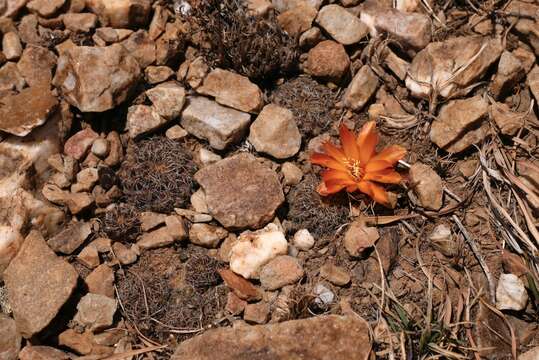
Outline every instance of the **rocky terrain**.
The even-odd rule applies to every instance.
[[[512,359],[539,359],[539,160],[539,65],[539,2],[531,0],[0,0],[0,360],[123,359],[223,360]],[[350,172],[356,178],[367,179],[360,161],[351,163],[356,143],[346,134],[373,126],[375,121],[381,148],[407,150],[390,162],[397,170],[374,179],[383,188],[339,184],[319,163]],[[359,137],[357,144],[369,142],[374,155],[376,137]],[[330,151],[340,164],[316,154]]]

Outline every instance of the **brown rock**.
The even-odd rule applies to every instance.
[[[170,67],[166,66],[148,66],[144,71],[146,79],[149,84],[157,84],[163,82],[167,80],[174,75],[174,71]]]
[[[119,164],[123,159],[124,155],[123,148],[119,135],[116,131],[111,131],[113,132],[108,133],[107,138],[106,138],[110,145],[109,155],[107,157],[104,161],[107,166],[113,167]]]
[[[0,359],[5,360],[17,360],[21,345],[21,336],[17,330],[15,321],[6,315],[0,312]]]
[[[245,300],[243,300],[236,295],[232,292],[227,293],[227,302],[224,309],[233,315],[237,315],[241,314],[244,310],[247,303]]]
[[[47,87],[41,87],[40,86],[27,88],[15,95],[4,96],[0,100],[0,130],[19,136],[26,136],[35,128],[44,124],[54,111],[58,103],[57,99]]]
[[[500,130],[502,134],[508,135],[515,136],[520,129],[525,126],[525,122],[529,121],[533,122],[534,119],[530,113],[521,113],[513,111],[509,108],[509,106],[503,103],[493,102],[490,108],[490,113],[491,117],[494,121]]]
[[[268,154],[278,159],[284,159],[293,156],[299,151],[301,144],[301,136],[293,114],[290,110],[273,104],[270,104],[265,106],[256,119],[250,126],[249,142],[254,146],[257,151]]]
[[[15,90],[20,91],[25,87],[26,83],[22,75],[19,71],[16,64],[12,62],[8,62],[0,68],[0,91],[6,91]]]
[[[65,154],[73,158],[73,159],[80,160],[85,157],[92,144],[99,136],[96,132],[95,132],[89,127],[88,127],[71,136],[65,143],[64,146],[64,154]]]
[[[78,275],[75,269],[69,264],[55,255],[38,232],[34,231],[29,234],[16,257],[12,261],[4,273],[4,278],[18,331],[26,338],[28,338],[44,329],[56,316],[60,309],[69,298],[76,286]]]
[[[299,4],[299,5],[285,11],[278,15],[277,20],[280,26],[292,37],[296,37],[310,28],[311,28],[311,25],[317,14],[317,10],[308,4],[304,2]]]
[[[51,347],[45,346],[36,346],[26,345],[22,350],[19,355],[19,360],[69,360],[70,356],[62,351]]]
[[[171,120],[179,117],[184,106],[186,98],[185,89],[176,82],[171,81],[159,85],[146,91],[146,95],[150,100],[157,113],[166,119]]]
[[[505,273],[510,273],[520,277],[529,273],[530,273],[530,270],[519,255],[512,253],[506,250],[504,250],[501,257],[503,269],[504,269]]]
[[[19,37],[16,32],[9,32],[4,34],[2,40],[2,51],[4,54],[6,60],[15,61],[19,59],[21,55],[23,50],[21,42]]]
[[[34,87],[40,86],[48,89],[52,80],[53,69],[56,67],[57,59],[56,55],[47,49],[43,47],[31,45],[27,45],[22,54],[21,58],[17,64],[18,69],[29,85],[29,86]]]
[[[527,81],[531,91],[537,103],[538,101],[539,103],[539,66],[535,65],[531,71],[529,73],[527,77]]]
[[[87,245],[89,246],[84,247],[81,251],[77,257],[77,261],[78,261],[88,268],[93,269],[97,267],[100,263],[99,253],[96,247],[91,245]]]
[[[60,89],[68,102],[84,112],[102,112],[110,109],[124,101],[140,76],[140,69],[136,60],[118,43],[107,47],[75,47],[67,50],[59,57],[58,66],[54,80],[54,84]]]
[[[228,269],[219,270],[219,274],[225,283],[233,292],[238,298],[247,301],[253,301],[260,300],[262,296],[261,291],[250,282],[244,278],[236,274]]]
[[[106,296],[113,299],[115,298],[114,283],[114,272],[107,264],[102,264],[95,269],[85,278],[85,282],[87,286],[90,293],[102,295]]]
[[[157,229],[150,232],[145,233],[138,239],[137,244],[141,249],[152,249],[167,246],[175,242],[175,237],[172,236],[166,226]]]
[[[197,223],[192,225],[189,231],[189,240],[194,244],[210,248],[217,248],[221,240],[222,240],[228,236],[228,231],[222,227],[200,223]]]
[[[361,110],[369,100],[375,93],[380,83],[378,78],[369,65],[363,65],[353,78],[350,84],[343,95],[343,99],[344,105],[354,110]]]
[[[25,6],[28,0],[5,0],[5,2],[2,8],[0,8],[0,16],[10,17],[14,17],[19,11],[19,10]]]
[[[539,10],[539,5],[533,1],[511,1],[505,9],[508,14],[512,14],[508,18],[511,23],[515,23],[514,30],[521,35],[526,38],[534,50],[536,55],[539,55],[539,23],[537,20],[537,13]]]
[[[79,354],[84,355],[90,354],[92,351],[92,337],[91,333],[86,332],[81,334],[72,329],[68,329],[58,335],[58,344],[69,348]]]
[[[113,318],[117,308],[117,301],[103,295],[89,293],[81,299],[77,306],[77,313],[73,320],[83,326],[92,331],[100,331],[110,327],[113,323]]]
[[[409,180],[410,186],[421,206],[426,209],[437,211],[443,206],[443,182],[439,175],[429,166],[421,163],[414,163],[409,170]]]
[[[149,33],[151,40],[155,40],[165,31],[169,13],[165,7],[166,6],[157,5],[155,8],[153,17],[149,26]]]
[[[350,64],[350,60],[343,46],[336,42],[329,40],[325,40],[318,44],[308,52],[307,60],[304,65],[305,71],[312,76],[333,81],[338,81],[348,72]]]
[[[347,270],[341,267],[335,265],[331,263],[325,263],[320,269],[320,275],[321,277],[338,286],[344,286],[350,283],[351,279],[350,275]]]
[[[144,30],[140,30],[133,33],[125,40],[121,44],[128,52],[130,55],[134,57],[142,68],[144,68],[152,64],[156,61],[156,45],[154,41],[150,38],[148,33]]]
[[[365,250],[373,246],[380,237],[376,227],[367,227],[362,223],[358,221],[354,221],[347,230],[345,234],[344,241],[344,245],[349,254],[354,257],[358,257],[362,255]]]
[[[90,13],[67,13],[62,15],[62,19],[64,26],[69,30],[75,32],[87,33],[91,30],[96,27],[97,23],[97,15]]]
[[[183,32],[185,31],[181,22],[178,19],[174,22],[168,22],[165,27],[165,33],[158,38],[156,42],[156,65],[164,65],[176,61],[181,53],[184,42]]]
[[[296,258],[285,255],[283,256],[279,256],[268,262],[267,264],[263,266],[260,272],[260,281],[262,287],[268,290],[276,290],[281,288],[284,286],[294,284],[302,278],[304,274],[304,270]]]
[[[490,86],[490,90],[494,97],[498,99],[505,94],[519,81],[525,76],[524,67],[518,58],[509,51],[504,51],[499,60],[497,72]]]
[[[276,209],[283,203],[284,197],[277,175],[274,171],[260,164],[251,154],[242,153],[228,158],[207,166],[197,172],[195,178],[205,191],[208,208],[211,215],[224,226],[231,229],[260,228],[270,221],[273,217]]]
[[[262,301],[254,304],[248,304],[245,306],[244,313],[243,317],[245,321],[252,323],[259,324],[265,324],[268,320],[269,315],[270,311],[270,305],[266,302]]]
[[[281,172],[284,178],[282,182],[286,185],[298,185],[301,180],[303,176],[303,171],[297,166],[293,163],[289,162],[285,162],[281,167]]]
[[[92,11],[99,16],[100,23],[104,26],[110,26],[114,28],[124,28],[137,27],[146,25],[149,20],[151,9],[151,0],[88,0],[87,5]]]
[[[73,252],[81,246],[91,233],[92,231],[91,225],[86,222],[80,221],[69,224],[59,233],[46,241],[53,251],[69,255],[73,253]]]
[[[38,14],[43,17],[48,17],[52,16],[61,9],[65,2],[65,0],[30,0],[26,6],[30,11]]]
[[[42,193],[45,198],[51,202],[56,204],[61,205],[67,206],[72,214],[77,214],[86,210],[91,207],[94,203],[94,199],[90,194],[86,193],[72,193],[65,191],[61,190],[58,186],[51,184],[47,184],[42,188]]]
[[[184,342],[178,346],[171,360],[215,360],[215,354],[219,354],[219,360],[236,360],[246,356],[258,360],[290,360],[292,354],[299,359],[323,360],[327,359],[338,360],[364,360],[368,358],[371,350],[371,344],[369,334],[369,328],[366,322],[358,316],[351,317],[329,316],[321,316],[312,318],[288,321],[275,324],[256,326],[243,326],[232,328],[223,328],[212,330]],[[207,344],[214,344],[210,348]]]
[[[484,139],[488,133],[488,124],[484,121],[489,109],[488,103],[482,96],[478,95],[471,98],[460,100],[453,100],[442,107],[436,120],[432,123],[430,135],[431,141],[441,148],[449,152],[456,153],[460,152],[477,143]]]
[[[238,110],[246,112],[257,112],[263,107],[263,102],[262,93],[258,86],[252,83],[247,77],[225,70],[219,69],[215,69],[208,74],[204,80],[202,85],[196,89],[198,93],[215,97],[215,100],[220,104],[231,107]]]
[[[368,27],[356,16],[355,16],[344,7],[334,4],[330,4],[321,8],[316,19],[316,21],[324,30],[330,34],[333,39],[344,45],[351,45],[359,42],[362,38],[366,37],[369,31]]]
[[[116,256],[121,264],[124,265],[128,265],[133,263],[137,261],[138,256],[136,252],[132,249],[127,247],[123,244],[119,242],[115,242],[112,246],[113,251]]]
[[[167,120],[159,115],[152,107],[145,105],[135,105],[128,108],[126,127],[131,138],[134,139],[142,135],[156,130],[166,124]]]

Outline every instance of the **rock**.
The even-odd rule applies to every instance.
[[[104,162],[108,167],[113,167],[117,165],[122,161],[124,156],[122,143],[118,134],[115,130],[108,133],[106,139],[110,145],[109,155],[105,158]]]
[[[186,226],[182,217],[172,215],[165,217],[165,224],[169,234],[173,237],[175,241],[179,241],[187,239],[188,236]]]
[[[148,211],[147,212],[143,212],[139,213],[139,220],[141,223],[140,227],[143,232],[146,232],[155,228],[160,225],[164,224],[167,215]]]
[[[304,270],[296,258],[285,255],[283,256],[278,256],[271,260],[260,269],[260,280],[262,288],[269,290],[276,290],[281,288],[284,286],[294,284],[302,278],[304,274]]]
[[[365,250],[373,246],[380,237],[376,227],[369,227],[358,221],[354,221],[347,230],[345,234],[344,240],[344,244],[345,248],[349,254],[353,257],[358,257],[362,255]]]
[[[128,108],[126,128],[131,138],[134,139],[144,134],[157,130],[168,122],[165,118],[161,117],[152,107],[144,105],[135,105]]]
[[[149,84],[156,84],[161,83],[167,80],[173,76],[174,72],[170,67],[166,66],[148,66],[144,71],[146,79]]]
[[[416,196],[420,206],[426,209],[437,211],[443,206],[443,182],[439,175],[429,166],[421,163],[414,163],[409,170],[409,183],[414,195]]]
[[[131,248],[128,248],[123,244],[119,242],[115,242],[112,246],[113,251],[116,256],[117,257],[119,262],[123,265],[129,265],[137,261],[138,256],[136,252]]]
[[[157,111],[157,113],[166,119],[171,120],[179,117],[185,104],[186,97],[184,88],[175,82],[170,81],[159,85],[146,91],[146,94],[152,103],[153,108]]]
[[[97,138],[93,143],[91,147],[91,152],[95,155],[100,158],[106,158],[108,155],[110,150],[110,146],[109,142],[105,139],[101,138]]]
[[[36,231],[32,231],[27,237],[21,248],[4,273],[4,278],[18,331],[27,339],[44,329],[56,316],[64,304],[70,297],[77,284],[78,274],[72,266],[54,254],[40,234]]]
[[[25,80],[22,75],[18,69],[16,64],[12,62],[8,62],[0,68],[0,91],[8,91],[15,90],[20,91],[24,88],[26,84]]]
[[[232,247],[230,254],[230,269],[236,273],[248,279],[256,276],[261,267],[279,255],[286,255],[288,246],[285,235],[273,224],[269,224],[266,228],[253,232],[248,231],[241,234],[237,242]]]
[[[43,17],[48,17],[52,16],[61,9],[65,2],[65,0],[32,0],[27,3],[26,7],[32,12],[37,14]]]
[[[231,314],[234,315],[240,315],[244,310],[247,303],[246,301],[241,299],[236,295],[232,292],[227,293],[227,301],[225,306],[225,310]]]
[[[227,269],[219,270],[219,274],[225,283],[233,292],[238,298],[247,301],[253,301],[260,300],[262,296],[261,291],[250,282],[242,277]]]
[[[19,10],[25,6],[28,0],[5,0],[2,6],[0,6],[0,17],[14,17],[19,11]]]
[[[141,236],[137,242],[137,245],[142,249],[150,249],[162,247],[167,246],[177,241],[184,240],[187,236],[186,232],[180,237],[175,229],[171,229],[167,226],[165,226],[144,234]]]
[[[317,27],[313,27],[301,34],[301,35],[299,39],[299,43],[300,47],[304,49],[308,49],[313,47],[318,43],[320,42],[322,38],[322,34],[319,28]]]
[[[321,42],[309,51],[304,67],[305,72],[315,77],[321,78],[325,80],[333,81],[337,82],[348,72],[350,64],[350,60],[343,46],[336,42],[330,40],[326,40]]]
[[[315,241],[314,237],[311,234],[307,229],[300,229],[294,234],[293,239],[293,244],[296,248],[300,250],[307,251],[311,249],[314,245]]]
[[[172,140],[179,140],[185,138],[188,134],[188,132],[180,126],[179,125],[175,125],[171,127],[164,133],[166,137]]]
[[[54,81],[54,85],[60,89],[68,102],[83,112],[101,112],[111,109],[125,100],[140,77],[140,69],[136,59],[127,53],[124,47],[118,44],[104,47],[91,47],[85,46],[75,47],[67,50],[60,56]]]
[[[94,167],[89,167],[84,169],[77,173],[76,178],[77,182],[71,186],[71,193],[82,192],[91,192],[94,186],[99,180],[99,176],[98,169]]]
[[[344,286],[350,283],[351,279],[350,274],[343,268],[335,265],[331,263],[325,263],[320,269],[320,276],[325,279],[337,286]]]
[[[91,333],[86,332],[81,334],[72,329],[68,329],[58,335],[58,344],[61,346],[65,346],[69,348],[79,354],[83,355],[87,355],[91,353],[93,345],[92,342],[92,337]]]
[[[447,39],[443,42],[432,42],[415,56],[409,68],[409,74],[406,79],[406,86],[414,96],[428,99],[436,88],[437,95],[445,98],[455,97],[455,95],[466,95],[470,90],[469,86],[478,81],[486,72],[491,65],[498,60],[503,50],[500,38],[476,36],[467,36]],[[473,66],[467,65],[473,60]],[[463,69],[456,73],[457,69]]]
[[[245,321],[252,323],[259,324],[263,324],[267,322],[269,316],[270,310],[270,305],[266,302],[260,302],[253,304],[246,304],[244,311],[244,315],[243,317]]]
[[[323,1],[321,0],[271,0],[272,6],[273,4],[274,9],[281,13],[287,10],[300,6],[300,5],[305,3],[310,6],[317,10],[319,9]]]
[[[57,58],[54,53],[43,47],[31,45],[27,45],[22,54],[21,58],[17,64],[18,69],[30,87],[37,87],[49,89],[52,78],[53,72],[57,62]]]
[[[45,198],[51,202],[59,205],[63,205],[68,207],[71,213],[75,215],[86,210],[91,207],[94,203],[94,199],[90,194],[81,192],[82,193],[72,193],[62,190],[55,185],[50,184],[46,184],[42,189],[42,193]]]
[[[313,21],[316,17],[317,13],[316,9],[305,2],[304,2],[281,13],[277,17],[277,21],[283,30],[293,38],[299,35],[307,30],[311,27]]]
[[[515,24],[514,29],[517,33],[527,39],[527,40],[533,48],[536,55],[539,55],[539,24],[537,21],[537,12],[539,11],[539,7],[535,1],[511,1],[505,9],[508,14],[512,14],[508,18],[508,20]]]
[[[245,133],[250,122],[250,115],[236,110],[224,107],[209,99],[202,97],[189,97],[185,108],[181,116],[181,126],[191,134],[197,137],[208,141],[210,146],[218,150],[223,150],[228,146],[239,141]]]
[[[199,157],[198,155],[199,160],[203,166],[205,166],[210,165],[219,161],[222,160],[222,157],[206,149],[202,148],[201,148],[199,152]]]
[[[15,321],[0,311],[0,359],[5,360],[14,360],[18,359],[18,354],[20,350],[21,344],[21,335],[18,333]]]
[[[130,35],[128,38],[121,42],[121,44],[133,58],[135,58],[141,68],[145,68],[156,62],[156,44],[150,37],[147,31],[143,30],[138,30]]]
[[[357,17],[352,14],[344,7],[334,4],[330,4],[321,8],[315,21],[334,39],[338,42],[344,45],[351,45],[357,43],[367,35],[369,31],[368,27]]]
[[[535,360],[539,359],[539,346],[537,346],[529,350],[524,353],[519,355],[518,359],[521,360]]]
[[[295,320],[274,324],[254,326],[240,326],[232,328],[221,328],[208,331],[201,335],[182,342],[177,348],[171,360],[206,360],[215,359],[215,354],[219,354],[219,360],[237,360],[250,354],[258,360],[279,360],[290,359],[291,354],[300,359],[366,360],[371,350],[368,324],[358,316],[345,317],[330,315],[299,320]],[[207,344],[214,344],[210,348]]]
[[[19,360],[69,360],[71,357],[67,354],[57,349],[51,347],[45,346],[36,346],[26,345],[22,350],[19,355]]]
[[[38,87],[31,87],[23,89],[19,94],[3,96],[0,105],[0,130],[18,136],[26,136],[35,128],[44,124],[54,111],[58,103],[57,99],[48,88]]]
[[[429,236],[429,239],[434,248],[436,249],[446,256],[453,257],[458,255],[459,247],[457,242],[453,238],[452,233],[450,227],[444,224],[439,224],[441,225],[437,225]]]
[[[524,113],[516,112],[512,111],[508,105],[501,103],[493,102],[490,108],[490,114],[496,125],[498,127],[502,134],[506,135],[515,136],[520,129],[524,127],[527,121],[533,122],[533,115],[529,113]]]
[[[2,51],[6,59],[10,61],[15,61],[19,59],[21,55],[23,50],[21,42],[19,37],[16,32],[9,32],[4,34],[2,40]]]
[[[97,15],[90,13],[68,13],[62,15],[62,20],[65,27],[69,30],[74,32],[83,33],[87,33],[96,27],[97,23]]]
[[[258,152],[266,153],[278,159],[284,159],[293,156],[299,151],[301,144],[301,136],[293,114],[290,110],[273,104],[270,104],[265,106],[256,119],[250,126],[250,133],[248,139]]]
[[[452,100],[442,107],[436,120],[432,122],[430,134],[431,141],[441,148],[452,153],[457,153],[465,150],[472,145],[477,143],[484,139],[488,133],[488,123],[484,121],[488,113],[489,106],[487,101],[480,95],[471,98],[459,100]]]
[[[89,127],[86,128],[81,130],[72,136],[65,142],[64,147],[64,154],[65,154],[73,158],[73,159],[80,160],[85,157],[88,151],[92,145],[95,140],[100,136]]]
[[[175,21],[166,23],[165,29],[165,33],[156,40],[156,65],[165,65],[179,60],[179,58],[183,50],[182,48],[185,43],[185,38],[183,33],[185,25],[178,19]]]
[[[502,264],[504,272],[513,274],[519,277],[527,274],[531,271],[520,256],[512,253],[504,249],[501,255]]]
[[[276,210],[284,201],[284,195],[276,173],[258,162],[254,156],[246,153],[240,153],[207,166],[198,171],[194,176],[205,192],[209,213],[226,228],[233,229],[260,228],[269,222],[273,217]]]
[[[525,76],[524,67],[518,58],[509,51],[504,51],[501,56],[499,62],[497,72],[490,86],[490,91],[496,99],[498,99],[505,94],[519,81]]]
[[[315,304],[322,308],[326,308],[334,302],[335,294],[329,289],[325,286],[321,284],[317,284],[313,289],[313,294],[317,296],[314,300]]]
[[[192,206],[196,212],[201,213],[208,213],[208,209],[205,197],[204,191],[201,189],[199,189],[191,195],[190,201]]]
[[[149,19],[151,8],[151,0],[88,0],[87,3],[88,8],[98,15],[100,22],[103,26],[109,26],[115,28],[134,28],[146,26]]]
[[[498,283],[496,291],[496,308],[500,310],[509,310],[520,311],[526,308],[526,306],[528,299],[528,295],[523,282],[515,274],[501,274]]]
[[[217,248],[221,240],[222,240],[228,236],[228,231],[221,227],[201,223],[197,223],[192,225],[189,231],[189,240],[194,244],[210,248]]]
[[[290,162],[285,162],[281,167],[281,174],[282,172],[284,178],[283,181],[284,185],[286,185],[290,186],[299,184],[303,176],[303,171],[298,167],[294,164]]]
[[[375,94],[380,82],[378,78],[369,65],[363,65],[353,78],[350,84],[343,95],[343,99],[344,105],[355,111],[361,110],[374,94]]]
[[[419,13],[406,13],[393,8],[387,8],[378,5],[376,1],[368,1],[362,5],[360,19],[369,28],[372,36],[375,37],[381,33],[387,33],[393,38],[406,47],[411,47],[412,49],[419,50],[427,46],[431,42],[432,24],[428,15]]]
[[[99,266],[100,262],[99,253],[95,246],[89,245],[85,247],[81,250],[81,251],[77,257],[77,261],[78,261],[85,266],[90,269],[93,269]]]
[[[113,299],[115,298],[114,283],[115,278],[113,269],[106,264],[102,264],[97,267],[85,278],[85,282],[88,288],[89,293],[102,295]]]
[[[113,323],[113,319],[117,306],[117,301],[103,295],[89,293],[81,299],[77,306],[77,312],[73,320],[92,331],[100,331],[110,327]]]
[[[257,112],[263,107],[263,102],[262,93],[258,86],[251,82],[247,77],[226,70],[216,69],[210,72],[205,78],[201,86],[196,89],[198,93],[214,97],[217,103],[245,112]]]
[[[229,235],[224,240],[221,244],[221,245],[218,251],[218,257],[221,261],[229,263],[230,259],[230,254],[233,247],[237,242],[238,240],[237,236],[233,233],[229,233]]]
[[[528,84],[533,95],[537,103],[538,101],[539,103],[539,66],[535,65],[532,70],[528,73],[527,80]]]
[[[55,252],[59,252],[63,254],[70,255],[77,249],[81,246],[91,233],[92,229],[90,224],[82,221],[70,223],[59,233],[53,237],[48,240],[47,243]]]

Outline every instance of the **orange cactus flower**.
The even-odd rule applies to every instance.
[[[387,192],[379,183],[392,184],[397,184],[401,182],[402,178],[400,174],[393,169],[396,163],[405,156],[406,150],[398,145],[391,145],[377,154],[375,148],[379,141],[379,137],[376,131],[376,125],[374,121],[370,121],[363,126],[357,137],[343,124],[340,128],[340,136],[342,148],[336,146],[328,142],[323,144],[325,154],[315,152],[311,157],[311,162],[328,168],[321,173],[322,181],[317,190],[319,194],[324,196],[338,192],[344,189],[349,192],[359,191],[366,194],[377,203],[388,206],[389,200]]]

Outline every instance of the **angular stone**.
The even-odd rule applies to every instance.
[[[114,283],[115,278],[113,269],[106,264],[102,264],[96,268],[85,278],[85,282],[88,288],[89,293],[102,295],[113,299],[115,298]]]
[[[171,360],[215,360],[215,354],[219,354],[219,360],[236,360],[246,356],[258,360],[289,360],[292,353],[298,359],[364,360],[368,358],[371,348],[369,329],[367,322],[358,316],[345,317],[330,315],[290,321],[274,324],[254,326],[242,326],[231,328],[222,328],[208,331],[201,335],[185,341],[178,346]],[[207,344],[214,344],[210,348]]]
[[[521,36],[525,37],[534,50],[536,55],[539,55],[539,23],[537,20],[537,14],[539,10],[539,5],[534,1],[520,1],[511,1],[505,9],[507,14],[511,14],[508,18],[508,20],[515,24],[513,29]]]
[[[517,134],[520,129],[524,127],[527,121],[532,122],[534,121],[534,117],[532,113],[524,113],[512,111],[509,106],[503,103],[493,102],[490,108],[491,117],[494,121],[496,125],[500,130],[502,134],[513,136]]]
[[[332,81],[338,81],[348,72],[350,64],[350,60],[342,44],[330,40],[326,40],[321,42],[309,51],[304,67],[305,72],[313,76]]]
[[[117,306],[117,301],[103,295],[95,294],[89,294],[84,296],[77,305],[77,313],[74,318],[74,321],[84,326],[91,331],[98,331],[103,330],[109,327],[113,324],[113,319]]]
[[[343,104],[353,110],[361,110],[375,93],[380,83],[378,78],[369,65],[363,65],[353,78],[350,84],[343,95]]]
[[[127,51],[132,57],[136,59],[141,68],[145,68],[152,64],[156,62],[156,46],[155,42],[151,39],[147,31],[143,30],[138,30],[130,35],[128,38],[121,42],[121,44]]]
[[[417,50],[422,49],[431,42],[432,25],[429,15],[418,13],[406,13],[393,8],[387,8],[379,5],[377,1],[370,0],[364,3],[361,8],[361,20],[370,30],[372,36],[376,36],[381,33],[387,33],[402,44]]]
[[[0,359],[5,360],[14,360],[18,359],[18,354],[20,350],[21,344],[21,336],[17,330],[16,324],[14,320],[0,312]]]
[[[176,82],[171,81],[159,85],[146,91],[146,95],[150,100],[157,113],[167,119],[171,120],[179,117],[184,106],[186,97],[185,89]]]
[[[444,224],[440,224],[435,227],[433,231],[429,236],[432,246],[446,256],[451,257],[458,255],[459,248],[459,244],[455,240],[452,235],[450,227]]]
[[[21,58],[17,64],[17,67],[24,78],[30,87],[39,87],[48,89],[52,80],[53,71],[57,63],[57,58],[54,53],[43,47],[31,45],[27,45],[22,54]]]
[[[259,87],[250,81],[247,77],[225,70],[219,69],[215,69],[208,74],[204,80],[201,86],[196,89],[198,93],[211,96],[220,104],[245,112],[257,112],[263,107],[263,100],[262,93]]]
[[[165,226],[144,234],[141,236],[137,242],[137,245],[142,249],[150,249],[162,247],[170,245],[176,241],[176,237],[171,234],[169,229]]]
[[[344,245],[348,253],[353,257],[358,257],[362,255],[367,249],[373,246],[380,237],[378,231],[375,227],[367,227],[362,223],[358,221],[354,221],[347,230],[345,234],[344,241]]]
[[[55,252],[59,252],[67,255],[72,254],[75,250],[81,246],[91,233],[92,231],[91,225],[86,222],[80,221],[78,222],[74,222],[66,226],[66,228],[56,235],[48,240],[47,239],[47,243]]]
[[[89,32],[96,27],[97,23],[97,15],[90,13],[68,13],[62,15],[62,20],[66,29],[74,32],[85,33]]]
[[[14,17],[19,11],[19,10],[25,6],[28,0],[6,0],[4,4],[0,9],[0,16],[9,17]]]
[[[233,315],[237,315],[241,314],[244,310],[246,305],[247,305],[247,301],[240,299],[235,293],[231,292],[230,291],[227,295],[227,301],[225,306],[225,310],[228,312]]]
[[[304,274],[304,270],[296,258],[286,255],[282,256],[277,256],[261,268],[260,273],[260,280],[262,288],[269,290],[276,290],[288,285],[294,284],[302,278]]]
[[[484,121],[488,113],[489,106],[487,101],[480,95],[471,98],[460,100],[453,100],[442,107],[436,120],[432,122],[430,134],[430,138],[436,145],[445,150],[452,153],[458,153],[479,142],[485,138],[488,133],[488,124]]]
[[[183,111],[181,117],[181,124],[183,128],[196,137],[209,141],[210,146],[218,150],[223,150],[228,146],[241,140],[247,129],[250,122],[250,115],[236,110],[224,107],[213,101],[206,98],[205,97],[188,97],[187,105]]]
[[[168,122],[165,118],[161,117],[154,108],[146,105],[135,105],[128,108],[126,128],[127,129],[130,137],[134,139],[142,135],[156,130],[164,125]]]
[[[194,244],[210,248],[215,248],[219,245],[220,241],[228,236],[228,231],[221,227],[201,223],[197,223],[192,225],[189,231],[189,240]]]
[[[87,153],[93,143],[100,136],[95,132],[89,127],[88,127],[71,136],[65,143],[64,146],[64,154],[68,155],[74,159],[79,160],[86,156]]]
[[[0,130],[19,136],[26,136],[35,128],[44,124],[54,111],[58,103],[57,99],[47,87],[41,87],[31,87],[23,89],[19,94],[4,96],[0,101]]]
[[[498,99],[507,92],[519,81],[525,76],[524,67],[518,58],[509,51],[504,51],[499,60],[497,72],[490,86],[490,90],[494,97]]]
[[[277,18],[277,21],[281,27],[287,33],[292,37],[296,37],[310,28],[317,14],[317,10],[305,2],[304,2],[279,14]]]
[[[535,65],[532,70],[528,73],[527,80],[528,84],[533,95],[537,103],[538,102],[539,104],[539,66]]]
[[[244,320],[250,323],[262,324],[267,323],[270,311],[270,306],[266,301],[262,301],[254,304],[246,304],[244,311]]]
[[[496,290],[496,308],[500,310],[509,310],[520,311],[526,308],[528,300],[528,295],[523,282],[515,274],[501,274],[498,283]]]
[[[138,217],[141,223],[141,230],[144,232],[151,230],[155,228],[160,225],[164,224],[167,215],[158,213],[147,211],[149,212],[141,212]]]
[[[100,23],[104,26],[109,26],[115,28],[143,27],[149,20],[151,9],[151,0],[88,0],[87,5],[93,12],[99,16]]]
[[[26,6],[30,11],[38,14],[43,17],[48,17],[52,16],[57,12],[58,12],[65,2],[65,0],[30,0]]]
[[[127,53],[124,47],[118,44],[105,47],[90,47],[84,46],[68,49],[60,56],[54,81],[54,85],[60,89],[68,102],[83,112],[101,112],[111,109],[125,100],[140,77],[140,70],[137,60]]]
[[[26,345],[22,350],[19,355],[20,360],[69,360],[71,357],[64,352],[54,348],[46,346],[36,346]]]
[[[15,61],[19,59],[21,55],[23,50],[21,42],[19,37],[16,32],[9,32],[4,34],[2,40],[2,51],[6,59],[10,61]]]
[[[279,255],[284,255],[287,253],[288,245],[284,234],[273,224],[269,224],[264,229],[253,232],[247,231],[241,234],[237,242],[234,243],[230,252],[230,269],[245,278],[252,278],[257,276],[261,267]]]
[[[437,211],[443,206],[443,183],[441,178],[430,166],[420,163],[414,163],[409,170],[409,178],[410,186],[421,206],[426,209]]]
[[[320,269],[320,276],[325,279],[337,286],[344,286],[350,283],[351,279],[350,274],[343,268],[335,265],[331,263],[325,263]]]
[[[109,155],[104,160],[105,164],[109,166],[109,167],[113,167],[119,164],[123,159],[124,155],[122,143],[118,133],[115,131],[111,131],[106,138],[110,145]]]
[[[165,136],[169,139],[174,140],[179,140],[185,138],[188,134],[188,132],[180,126],[179,125],[175,125],[171,127],[165,132]]]
[[[72,329],[68,329],[58,335],[58,344],[62,346],[66,346],[77,353],[82,355],[86,355],[91,353],[93,344],[92,343],[92,337],[91,333],[87,332],[81,334]]]
[[[447,39],[443,42],[432,42],[415,56],[409,69],[409,74],[406,79],[406,86],[415,97],[429,98],[435,88],[438,95],[444,98],[452,97],[456,95],[466,95],[470,90],[469,86],[478,81],[492,64],[497,61],[503,50],[500,38],[476,36],[467,36]]]
[[[144,71],[146,79],[149,84],[157,84],[163,82],[167,80],[174,75],[174,71],[170,67],[166,66],[148,66]]]
[[[224,226],[231,229],[260,228],[272,219],[276,210],[284,200],[284,195],[276,173],[258,162],[254,156],[245,153],[235,155],[203,168],[195,174],[195,179],[202,187],[205,192],[209,213]]]
[[[114,254],[115,254],[118,259],[119,262],[123,265],[128,265],[133,263],[137,261],[138,256],[136,252],[130,248],[127,247],[123,244],[119,242],[115,242],[112,246]]]
[[[299,184],[303,176],[303,171],[298,167],[294,164],[290,162],[285,162],[281,167],[281,173],[282,173],[284,177],[283,181],[284,185],[294,185]]]
[[[250,282],[242,277],[227,269],[223,269],[219,270],[219,274],[225,283],[233,292],[238,297],[243,300],[250,301],[261,300],[262,292]]]
[[[0,68],[0,91],[8,91],[15,90],[20,91],[24,88],[26,84],[25,80],[22,75],[19,71],[16,64],[12,62],[8,62],[1,67]]]
[[[45,198],[51,202],[56,204],[61,205],[67,206],[72,214],[77,214],[85,210],[86,210],[94,204],[94,199],[90,194],[86,193],[72,193],[62,190],[55,185],[51,184],[47,184],[42,188],[42,193]]]
[[[34,231],[29,234],[16,257],[12,261],[4,273],[4,278],[18,331],[26,338],[30,337],[44,329],[56,316],[63,305],[70,297],[77,284],[78,274],[72,265],[55,255],[38,232]]]
[[[266,153],[278,159],[284,159],[293,156],[299,151],[301,144],[301,136],[293,114],[290,110],[273,104],[270,104],[265,106],[256,119],[250,126],[250,133],[248,139],[258,152]]]
[[[85,247],[84,247],[78,255],[76,260],[85,266],[90,269],[93,269],[97,267],[100,263],[99,253],[96,248],[96,247],[90,245]]]
[[[351,45],[357,43],[367,35],[369,31],[368,27],[357,17],[352,14],[344,7],[334,4],[330,4],[321,8],[316,19],[317,23],[338,42],[344,45]]]

